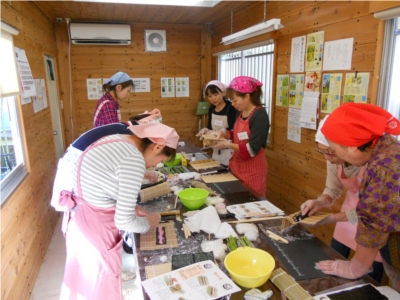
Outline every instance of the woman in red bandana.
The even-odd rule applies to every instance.
[[[265,197],[266,193],[268,166],[264,151],[266,146],[269,128],[269,118],[267,112],[261,105],[262,83],[256,79],[246,76],[239,76],[232,80],[227,89],[227,94],[236,110],[240,112],[232,131],[221,130],[216,133],[217,137],[225,137],[227,140],[215,144],[214,149],[224,149],[228,148],[234,150],[233,156],[229,162],[229,167],[233,174],[248,185],[252,189],[261,196]]]
[[[357,233],[355,239],[357,243],[355,255],[351,261],[323,261],[318,263],[316,267],[325,273],[351,279],[358,278],[368,273],[376,255],[379,250],[382,256],[385,270],[389,278],[392,287],[400,292],[400,198],[399,194],[400,188],[400,144],[392,135],[400,135],[400,121],[378,106],[366,104],[347,103],[341,106],[333,112],[322,127],[322,132],[327,139],[331,148],[338,157],[355,165],[362,166],[368,162],[368,166],[365,171],[359,193],[359,201],[355,214],[349,222],[357,222]]]

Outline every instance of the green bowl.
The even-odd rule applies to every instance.
[[[174,161],[167,160],[163,162],[165,166],[177,166],[181,161],[182,155],[180,154],[176,154],[175,159]]]
[[[179,192],[178,196],[185,207],[191,210],[194,210],[199,208],[203,206],[209,194],[207,190],[199,188],[188,188]]]

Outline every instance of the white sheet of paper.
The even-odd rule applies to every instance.
[[[132,80],[134,84],[133,92],[137,93],[142,92],[150,92],[150,78],[132,78]]]
[[[291,52],[290,71],[292,73],[300,72],[304,72],[304,64],[305,52],[306,40],[306,36],[302,36],[298,37],[292,38]]]
[[[267,200],[263,200],[261,201],[251,202],[240,204],[231,205],[226,207],[229,212],[235,214],[236,219],[242,219],[246,217],[255,217],[260,216],[264,214],[276,213],[279,215],[285,215],[285,213],[280,209]]]
[[[287,136],[288,140],[290,140],[299,143],[301,142],[301,127],[300,123],[301,109],[289,108],[288,125]]]
[[[319,92],[306,92],[305,91],[304,96],[302,103],[301,115],[300,119],[301,127],[306,128],[317,130],[317,117],[318,113],[319,97]]]
[[[239,140],[243,140],[248,139],[248,135],[247,132],[239,132],[238,135]]]
[[[325,42],[325,45],[323,61],[323,70],[350,70],[351,68],[353,47],[354,38],[348,38],[346,39],[337,40],[333,41]]]
[[[35,96],[37,95],[36,90],[35,84],[29,63],[26,54],[25,50],[17,47],[14,47],[14,51],[16,56],[16,62],[19,76],[23,93],[22,97],[25,98]],[[27,100],[22,103],[24,104],[28,103],[31,101]]]

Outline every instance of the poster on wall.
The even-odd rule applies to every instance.
[[[276,106],[288,106],[288,101],[289,81],[289,75],[277,75],[276,97]]]
[[[90,100],[99,100],[103,95],[103,85],[102,78],[88,78],[86,79],[88,98]]]
[[[306,36],[301,36],[292,39],[291,51],[290,72],[295,73],[305,72],[304,71],[304,60],[305,54]]]
[[[354,38],[347,38],[349,39],[344,39],[326,42],[325,41],[324,51],[323,66],[323,70],[350,70],[351,68],[353,47]]]
[[[161,97],[165,98],[166,97],[175,97],[175,84],[173,76],[172,78],[162,77],[161,80]]]
[[[343,101],[348,102],[367,103],[368,89],[369,79],[370,73],[346,73]]]
[[[301,127],[316,130],[317,128],[317,120],[319,105],[319,93],[317,92],[306,92],[305,91],[304,96],[302,103],[301,113],[300,120]]]
[[[288,122],[287,139],[295,142],[300,143],[301,141],[301,127],[300,123],[301,111],[300,109],[290,108],[289,109]]]
[[[321,112],[326,113],[332,113],[336,108],[340,106],[341,85],[342,83],[342,74],[323,74],[322,86],[321,103]]]
[[[177,77],[176,79],[175,77],[176,87],[176,97],[189,97],[189,77]]]
[[[321,77],[321,72],[306,72],[304,88],[304,92],[318,92],[320,91]]]
[[[133,92],[137,93],[142,92],[150,92],[150,78],[132,78],[133,84],[134,82]]]
[[[289,84],[289,107],[297,108],[301,108],[302,98],[303,100],[304,82],[304,75],[302,74],[292,74],[290,75]]]
[[[45,81],[44,79],[34,79],[35,88],[36,92],[36,96],[32,96],[34,113],[36,113],[48,107],[47,100]]]
[[[320,71],[322,68],[323,44],[324,46],[324,31],[320,31],[322,32],[318,32],[312,33],[307,35],[306,60],[306,71]]]
[[[15,57],[16,55],[16,61],[18,72],[19,77],[23,93],[21,97],[22,101],[21,104],[31,103],[31,96],[36,96],[36,90],[34,80],[26,54],[25,50],[14,46]]]

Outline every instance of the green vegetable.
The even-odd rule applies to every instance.
[[[235,238],[231,236],[227,239],[227,244],[229,251],[233,251],[237,249],[237,245],[236,238]]]

